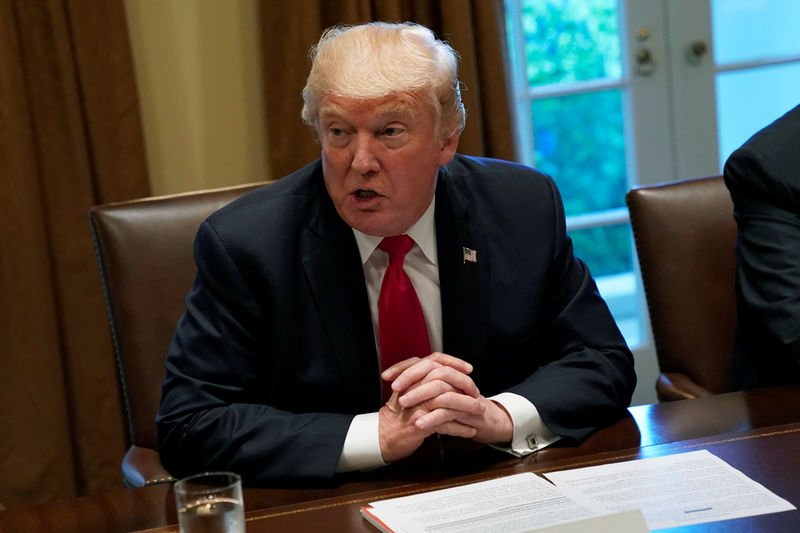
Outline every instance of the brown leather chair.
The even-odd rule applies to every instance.
[[[656,384],[657,395],[661,401],[684,399],[724,392],[734,344],[736,321],[735,268],[735,245],[737,228],[733,216],[733,204],[721,176],[678,181],[635,188],[626,195],[648,306],[658,360],[661,372]]]
[[[91,207],[89,216],[108,313],[113,344],[117,362],[130,446],[121,463],[123,482],[126,486],[140,486],[173,480],[161,464],[157,451],[155,419],[160,400],[161,387],[164,371],[163,363],[177,320],[185,308],[185,298],[192,284],[196,271],[192,255],[193,240],[200,223],[211,213],[246,192],[265,183],[257,183],[218,189],[142,199]]]

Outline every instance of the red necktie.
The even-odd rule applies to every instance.
[[[379,341],[381,365],[381,371],[400,361],[412,357],[424,357],[430,354],[430,345],[425,322],[421,307],[412,283],[403,269],[403,263],[406,254],[415,243],[407,234],[393,237],[385,237],[378,246],[389,254],[389,264],[383,278],[378,305],[379,315]],[[384,402],[391,396],[390,382],[382,381]]]

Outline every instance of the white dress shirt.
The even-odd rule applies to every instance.
[[[437,248],[434,220],[435,198],[424,214],[406,233],[416,243],[406,255],[403,268],[413,285],[420,301],[428,332],[432,352],[442,351],[442,323]],[[511,417],[514,426],[513,437],[510,446],[494,446],[515,455],[523,456],[556,442],[559,438],[544,425],[535,406],[523,396],[506,392],[490,398],[504,407]],[[349,428],[336,472],[362,470],[384,465],[378,438],[378,412],[356,415]],[[378,302],[383,276],[389,263],[388,254],[377,247],[383,238],[365,234],[353,228],[361,257],[372,319],[377,352],[380,357],[378,342]]]

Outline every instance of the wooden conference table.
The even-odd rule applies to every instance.
[[[429,439],[431,443],[415,457],[374,472],[350,476],[334,486],[318,488],[245,488],[245,503],[248,533],[271,532],[338,531],[375,533],[375,529],[359,516],[360,507],[372,501],[438,489],[528,471],[537,473],[703,449],[708,450],[796,506],[800,506],[800,386],[781,386],[669,403],[631,407],[628,415],[615,424],[596,433],[577,447],[555,446],[523,458],[515,458],[486,447],[469,449],[452,446],[457,441]],[[121,489],[102,494],[42,505],[18,508],[0,512],[0,532],[113,532],[146,531],[153,533],[177,532],[175,507],[170,485],[156,485],[134,489]],[[685,527],[679,531],[726,531],[757,532],[800,531],[800,510]]]

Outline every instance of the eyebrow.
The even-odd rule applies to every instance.
[[[413,107],[407,103],[402,101],[394,101],[388,104],[379,112],[382,114],[395,114],[409,112],[413,111]]]
[[[394,101],[389,103],[381,104],[376,107],[376,116],[389,116],[413,112],[413,106],[401,101]],[[340,117],[345,114],[340,106],[333,104],[328,104],[319,108],[319,115],[322,116],[323,114],[332,115],[335,117]]]

